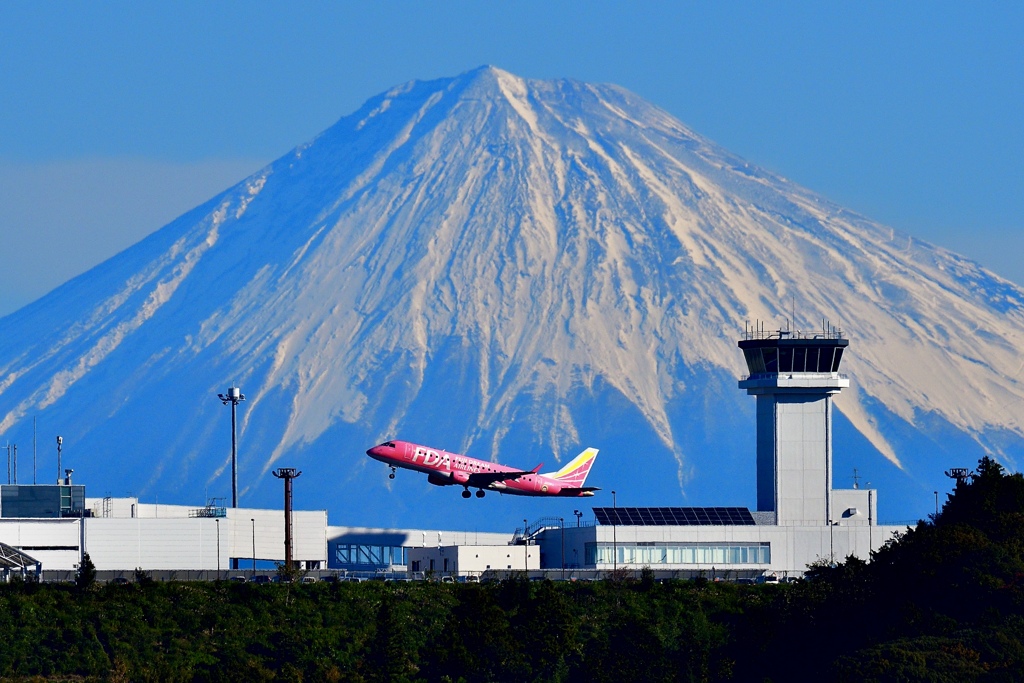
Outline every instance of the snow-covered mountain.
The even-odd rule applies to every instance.
[[[215,395],[234,383],[248,396],[239,409],[239,481],[243,505],[280,505],[280,483],[268,474],[275,466],[297,466],[296,506],[329,509],[332,523],[506,529],[527,518],[570,517],[574,507],[610,504],[613,488],[619,505],[754,504],[754,401],[735,386],[745,367],[736,344],[747,320],[814,329],[826,317],[852,340],[844,366],[854,385],[837,399],[836,486],[850,486],[853,468],[879,488],[882,519],[924,516],[947,483],[941,471],[991,453],[1013,469],[1024,451],[1020,346],[1024,333],[1024,290],[958,255],[907,237],[729,154],[658,108],[616,86],[524,79],[488,66],[450,79],[408,83],[376,97],[307,144],[38,301],[0,320],[0,438],[20,444],[22,484],[37,417],[40,482],[56,478],[54,435],[64,436],[64,462],[92,496],[133,494],[184,504],[230,494],[230,417]],[[588,501],[458,497],[458,490],[432,488],[422,476],[402,472],[393,482],[363,451],[386,436],[407,439],[520,466],[553,469],[587,445],[602,449],[590,481],[606,490]]]

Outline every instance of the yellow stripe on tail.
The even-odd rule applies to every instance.
[[[578,487],[583,485],[587,477],[595,459],[599,451],[595,448],[587,448],[572,460],[556,472],[544,475],[565,482],[574,486]]]

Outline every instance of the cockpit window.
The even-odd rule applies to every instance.
[[[394,448],[396,447],[394,443],[389,441],[382,444],[381,444],[383,447]]]

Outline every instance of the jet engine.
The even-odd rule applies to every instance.
[[[428,476],[428,482],[433,485],[440,486],[452,485],[454,482],[450,476],[436,473],[430,473]]]

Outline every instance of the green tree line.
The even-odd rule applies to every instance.
[[[640,579],[590,582],[531,582],[518,578],[490,584],[382,583],[255,584],[154,582],[142,576],[131,585],[97,585],[84,577],[75,585],[12,584],[0,586],[0,681],[945,681],[1018,681],[1024,677],[1024,478],[984,458],[975,475],[957,485],[941,512],[878,551],[869,563],[851,557],[839,564],[812,566],[805,581],[796,584],[753,586],[703,580],[656,582],[648,571]]]

